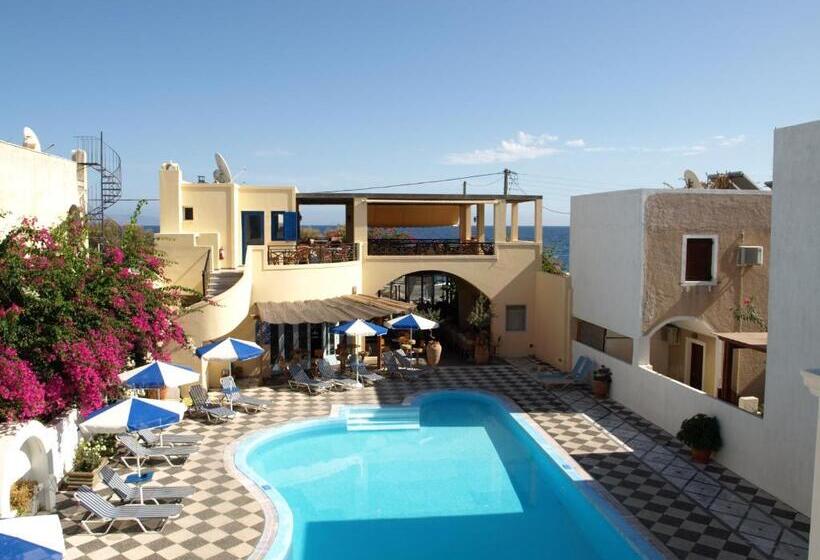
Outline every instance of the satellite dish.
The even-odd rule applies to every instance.
[[[700,189],[704,188],[702,183],[694,172],[688,169],[684,171],[685,188],[696,189]]]
[[[39,152],[41,151],[41,145],[38,137],[34,131],[29,127],[27,126],[23,128],[23,147]]]
[[[223,156],[217,151],[214,156],[217,167],[213,174],[215,182],[220,183],[227,183],[232,182],[232,175],[229,167]]]

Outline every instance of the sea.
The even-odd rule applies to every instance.
[[[563,270],[568,270],[570,258],[569,249],[569,226],[543,226],[543,247],[552,247],[554,256],[561,262]],[[458,238],[459,232],[457,227],[426,227],[424,228],[396,228],[397,231],[403,232],[416,239],[453,239]],[[524,240],[534,240],[534,226],[527,226],[521,225],[519,229],[519,239]],[[314,225],[302,224],[308,227],[312,227],[324,231],[337,228],[337,225]],[[486,226],[485,237],[489,240],[493,239],[493,226]],[[160,230],[158,225],[141,225],[145,229],[156,233]],[[475,234],[475,227],[472,233]]]

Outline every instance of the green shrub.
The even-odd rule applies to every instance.
[[[682,422],[680,430],[677,435],[677,439],[686,445],[693,449],[717,451],[722,447],[722,439],[720,433],[719,423],[716,417],[703,414],[696,414],[696,415]]]
[[[96,435],[90,439],[81,441],[75,452],[74,465],[74,470],[78,472],[90,472],[98,468],[104,459],[113,455],[116,449],[116,441],[113,435]]]

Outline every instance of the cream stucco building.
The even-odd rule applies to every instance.
[[[477,195],[300,193],[293,185],[253,186],[235,183],[196,183],[185,181],[179,165],[167,162],[160,167],[160,230],[155,240],[174,263],[167,272],[172,282],[212,296],[211,300],[194,304],[183,320],[186,331],[196,345],[228,335],[260,340],[271,352],[249,367],[251,375],[265,374],[282,354],[287,358],[293,350],[331,352],[337,342],[327,331],[339,315],[322,316],[321,310],[375,297],[402,299],[420,305],[445,305],[454,313],[441,327],[446,352],[470,353],[470,339],[462,334],[467,331],[466,318],[480,293],[490,299],[493,315],[490,335],[499,356],[536,355],[560,366],[568,363],[568,277],[541,272],[541,197],[518,195]],[[335,240],[300,240],[300,208],[309,205],[333,205],[344,208],[344,229]],[[385,239],[376,228],[451,226],[458,228],[459,238],[447,240]],[[526,204],[535,206],[535,240],[519,240],[519,208]],[[207,377],[213,384],[221,366],[212,366]],[[485,225],[494,224],[492,238],[486,238]],[[180,352],[176,358],[192,360],[190,353]],[[300,315],[296,307],[309,308],[310,313]],[[206,372],[208,364],[191,363]]]

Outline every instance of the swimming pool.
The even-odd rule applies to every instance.
[[[247,436],[236,448],[235,463],[239,470],[258,484],[273,503],[278,517],[276,536],[265,558],[324,559],[464,559],[530,558],[615,559],[664,557],[599,491],[596,483],[553,441],[511,402],[479,391],[438,391],[418,395],[400,407],[339,407],[327,418],[289,424]],[[407,429],[380,429],[379,416],[391,422],[407,422]],[[413,426],[412,411],[416,411],[418,424]]]

